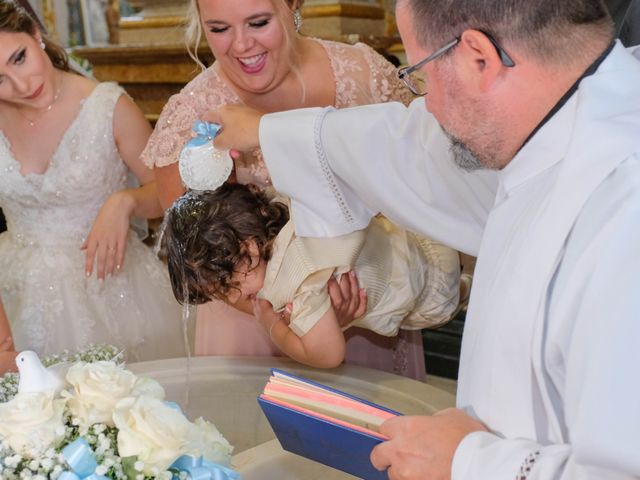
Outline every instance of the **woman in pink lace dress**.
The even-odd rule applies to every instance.
[[[167,103],[143,154],[144,163],[154,167],[162,204],[166,208],[184,191],[177,165],[179,152],[190,137],[193,122],[223,104],[240,103],[268,112],[307,107],[332,105],[337,108],[391,101],[409,103],[412,99],[397,79],[394,67],[381,56],[364,44],[351,45],[304,37],[299,34],[301,0],[191,0],[190,44],[197,45],[203,33],[216,59],[215,63],[204,71]],[[281,355],[252,316],[241,312],[221,302],[212,302],[199,307],[197,312],[195,353],[199,355]],[[419,331],[403,331],[399,337],[387,338],[356,328],[349,330],[346,362],[385,370],[420,379],[424,377],[425,371],[421,336]],[[457,252],[435,243],[433,261],[437,268],[451,271],[451,284],[433,287],[458,291],[459,272]],[[253,183],[265,189],[272,189],[270,179],[263,163],[258,161],[259,168],[236,167],[236,180],[241,183]],[[260,159],[260,151],[252,153]]]

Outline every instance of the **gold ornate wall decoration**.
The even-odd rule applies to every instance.
[[[59,39],[56,24],[56,17],[54,5],[53,0],[42,0],[41,4],[43,21],[44,25],[47,30],[49,38],[58,43]]]

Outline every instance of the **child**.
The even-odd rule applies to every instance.
[[[399,328],[418,329],[437,326],[449,320],[458,303],[460,274],[456,258],[451,268],[423,248],[420,238],[396,227],[383,218],[375,218],[366,229],[335,238],[304,238],[295,236],[286,205],[268,200],[256,187],[227,183],[215,191],[189,192],[177,200],[167,212],[162,242],[167,254],[172,288],[178,301],[199,304],[217,298],[233,305],[258,297],[269,300],[276,311],[283,312],[290,304],[291,314],[288,327],[280,319],[267,327],[272,340],[285,354],[302,363],[321,368],[335,367],[344,360],[345,340],[333,310],[327,288],[328,279],[354,268],[360,283],[367,291],[367,312],[349,325],[366,328],[386,336],[396,336]]]

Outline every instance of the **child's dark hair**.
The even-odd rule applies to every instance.
[[[272,241],[289,219],[288,209],[283,203],[271,202],[256,186],[228,183],[213,191],[189,191],[177,200],[166,214],[161,245],[167,256],[170,279],[174,294],[179,303],[201,304],[214,299],[224,299],[232,288],[237,288],[231,278],[237,266],[243,262],[252,267],[251,257],[247,249],[247,241],[254,241],[259,250],[261,259],[268,261],[271,256]]]

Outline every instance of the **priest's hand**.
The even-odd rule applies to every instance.
[[[247,152],[259,147],[259,126],[263,113],[259,111],[243,105],[233,104],[235,105],[223,105],[217,110],[209,113],[205,115],[205,120],[220,124],[222,128],[214,140],[214,147],[221,149],[230,149],[234,159],[238,157],[238,152]]]
[[[466,414],[462,410],[451,408],[437,413],[432,416],[401,416],[384,421],[379,431],[390,439],[375,447],[371,454],[371,461],[375,468],[382,470],[388,468],[389,480],[450,480],[454,453],[465,436],[476,431],[488,431],[484,425]]]
[[[347,274],[341,275],[339,282],[335,278],[331,278],[328,283],[328,290],[334,312],[339,323],[340,327],[346,327],[356,319],[364,315],[367,309],[367,301],[366,290],[359,288],[359,283],[354,271],[352,270]]]

